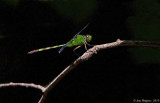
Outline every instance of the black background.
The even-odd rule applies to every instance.
[[[132,0],[97,0],[97,6],[92,15],[81,21],[76,21],[59,14],[57,10],[48,5],[49,3],[31,0],[29,1],[21,1],[15,8],[1,1],[0,8],[1,29],[0,33],[4,34],[5,38],[0,39],[0,83],[17,82],[36,83],[34,84],[46,85],[66,67],[74,61],[77,57],[72,50],[74,48],[66,48],[61,54],[57,53],[59,49],[54,49],[29,55],[27,53],[28,51],[43,47],[56,45],[65,43],[69,40],[89,22],[89,26],[83,31],[83,35],[89,33],[94,37],[90,44],[99,44],[116,41],[119,38],[125,40],[132,40],[132,31],[130,30],[126,21],[129,16],[134,16],[135,12],[132,6]],[[129,47],[119,47],[101,51],[86,62],[81,63],[54,87],[46,99],[46,103],[123,103],[132,103],[134,99],[159,99],[160,91],[159,87],[160,77],[159,63],[145,63],[137,64],[131,53],[127,51]],[[16,87],[0,88],[0,103],[37,103],[41,95],[41,91],[30,88]],[[80,56],[85,51],[84,46],[76,51]]]

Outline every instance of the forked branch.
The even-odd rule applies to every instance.
[[[103,44],[99,45],[96,45],[88,50],[81,56],[78,58],[71,64],[67,67],[55,78],[45,87],[40,85],[31,84],[23,83],[12,83],[4,84],[0,84],[0,89],[1,87],[16,86],[20,86],[29,87],[37,89],[39,89],[43,92],[42,96],[39,101],[38,103],[44,103],[45,100],[49,92],[60,80],[72,70],[81,62],[85,61],[91,58],[93,54],[95,54],[101,50],[106,49],[122,46],[141,46],[156,47],[160,47],[160,42],[156,42],[144,41],[133,41],[123,40],[117,39],[117,41],[110,43]]]

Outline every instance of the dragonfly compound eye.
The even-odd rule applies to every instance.
[[[87,42],[90,42],[92,38],[92,36],[90,35],[86,35],[86,38]]]

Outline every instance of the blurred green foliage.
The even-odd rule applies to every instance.
[[[51,2],[55,0],[39,0],[37,1],[44,2]]]
[[[140,40],[156,41],[160,41],[160,28],[159,30],[160,24],[160,2],[159,4],[158,0],[136,0],[133,2],[133,6],[135,10],[135,16],[131,16],[128,18],[128,22],[133,33],[133,39]],[[135,49],[130,49],[130,50],[136,58],[137,62],[141,63],[148,62],[160,62],[160,49],[144,48],[139,48],[137,49],[133,48]]]
[[[4,38],[4,36],[0,34],[0,39]]]
[[[92,14],[95,12],[97,5],[97,0],[32,0],[35,2],[43,2],[47,3],[52,7],[57,10],[59,14],[66,18],[71,19],[75,21],[79,22],[83,21],[89,17],[93,15]],[[18,2],[25,1],[23,0],[2,0],[5,2],[9,5],[16,6],[20,3]]]
[[[94,13],[97,6],[97,1],[95,0],[55,0],[53,3],[53,7],[55,7],[59,14],[67,18],[69,18],[78,22],[81,21],[85,20],[87,18],[93,14]]]
[[[9,5],[13,6],[17,6],[20,1],[21,0],[1,0],[7,3]]]

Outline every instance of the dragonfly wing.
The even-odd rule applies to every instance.
[[[89,22],[84,28],[77,33],[76,34],[69,42],[69,43],[72,42],[73,39],[77,37],[76,36],[82,32],[89,24]]]
[[[83,29],[78,32],[75,36],[81,33],[89,24],[89,22]],[[74,37],[73,36],[73,38],[74,38]]]
[[[61,53],[67,46],[68,45],[64,45],[63,48],[62,46],[58,52],[59,53]]]
[[[77,33],[76,34],[68,43],[71,43],[74,38],[76,38],[76,36],[82,32],[89,24],[89,22],[84,28]],[[67,46],[68,45],[64,45],[63,48],[62,46],[58,52],[61,53]]]

